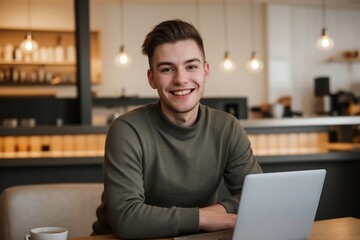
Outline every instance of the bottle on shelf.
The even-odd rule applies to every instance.
[[[48,62],[47,49],[44,47],[40,47],[39,50],[39,58],[40,62]]]
[[[39,83],[43,83],[45,82],[45,78],[46,74],[44,67],[40,67],[38,70],[38,79]]]
[[[55,62],[60,63],[64,62],[64,47],[60,44],[62,44],[62,37],[63,36],[59,35],[57,37],[57,43],[54,50],[54,58]]]
[[[19,74],[19,81],[21,82],[25,82],[27,78],[27,72],[25,70],[21,70]]]
[[[74,63],[76,59],[75,53],[75,49],[73,45],[68,45],[66,50],[67,52],[66,51],[67,55],[66,53],[67,59],[67,61],[71,63]]]
[[[52,47],[48,47],[46,48],[47,54],[47,61],[50,62],[54,62],[54,49]]]
[[[5,71],[5,81],[7,82],[11,82],[12,76],[12,69],[10,68],[6,68]]]
[[[0,69],[0,82],[4,82],[5,80],[5,73],[4,69]]]
[[[36,83],[37,79],[37,75],[35,71],[31,71],[29,74],[29,81],[32,83]]]
[[[12,82],[14,82],[14,83],[18,82],[20,77],[19,70],[17,69],[13,69],[12,74]]]
[[[13,55],[14,49],[13,45],[9,43],[10,44],[6,44],[4,50],[4,60],[8,62],[11,62],[13,59]]]
[[[32,54],[32,61],[35,62],[39,62],[40,58],[40,56],[39,49],[36,49]]]
[[[17,62],[21,62],[23,58],[23,53],[19,47],[16,47],[14,51],[14,60]]]

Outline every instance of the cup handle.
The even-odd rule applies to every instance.
[[[24,240],[31,240],[30,235],[31,234],[27,234],[24,236]]]

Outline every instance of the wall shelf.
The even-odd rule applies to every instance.
[[[20,43],[24,38],[24,34],[28,31],[25,29],[8,29],[0,28],[0,46],[3,50],[0,53],[0,84],[4,86],[11,86],[62,85],[75,85],[77,81],[76,78],[76,63],[75,32],[72,30],[55,30],[33,29],[31,31],[39,46],[39,50],[38,54],[26,55],[20,53],[17,58],[15,52]],[[91,70],[91,80],[92,84],[99,84],[102,80],[102,69],[100,55],[100,33],[97,31],[90,31],[90,37],[91,59],[90,58]],[[63,48],[62,59],[55,61],[55,47],[60,46]],[[10,58],[5,49],[7,45],[11,45],[13,54]],[[69,54],[68,49],[70,45],[72,54]],[[41,56],[42,52],[47,57]],[[45,78],[47,83],[43,82]],[[56,78],[55,81],[51,79]],[[41,52],[40,47],[43,51]]]
[[[76,63],[74,62],[66,62],[66,61],[59,63],[61,62],[39,62],[41,61],[36,62],[20,61],[11,61],[11,62],[3,60],[0,59],[0,65],[5,66],[75,66]]]
[[[0,82],[0,86],[13,87],[17,87],[24,86],[29,87],[50,86],[74,86],[74,83],[68,83],[60,82],[56,82],[56,78],[54,81],[50,82],[33,82],[35,83],[29,82]]]

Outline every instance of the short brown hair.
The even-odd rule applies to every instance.
[[[156,47],[162,44],[169,43],[173,43],[177,41],[190,39],[194,40],[197,45],[202,53],[205,62],[205,52],[202,38],[200,34],[196,28],[191,24],[182,20],[176,19],[172,20],[164,21],[155,26],[146,36],[142,46],[142,53],[148,56],[149,66],[152,69],[151,63],[153,58],[154,52]]]

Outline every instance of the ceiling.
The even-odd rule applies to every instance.
[[[285,4],[296,5],[321,6],[323,0],[254,0],[257,3],[274,3]],[[137,3],[141,4],[142,3],[146,4],[153,3],[162,3],[166,4],[173,3],[182,3],[186,2],[193,3],[209,3],[220,2],[224,0],[123,0],[132,3]],[[337,7],[356,8],[360,8],[360,0],[324,0],[327,7]],[[73,1],[75,0],[30,0],[36,2],[58,2]],[[252,0],[227,0],[225,1],[231,2],[239,2],[250,3]],[[91,1],[120,1],[118,0],[88,0]],[[27,0],[10,0],[13,1],[25,2]],[[9,0],[0,0],[0,2],[5,1],[11,1]]]
[[[257,3],[276,3],[283,4],[298,5],[302,5],[321,6],[322,2],[322,0],[254,0]],[[349,7],[351,8],[354,7],[360,8],[360,0],[324,0],[327,7]],[[198,3],[215,2],[220,2],[224,0],[124,0],[124,1],[140,3],[147,3],[151,2],[158,3],[168,3],[185,2],[189,2],[194,3],[197,1]],[[252,1],[252,0],[227,0],[225,1],[232,2],[241,2],[248,3]],[[117,1],[119,0],[114,0]]]
[[[321,6],[322,2],[322,0],[254,0],[258,2],[271,3],[282,3],[298,5],[314,5]],[[360,7],[360,0],[325,0],[325,2],[326,6],[337,7]],[[239,0],[241,1],[243,0]]]

